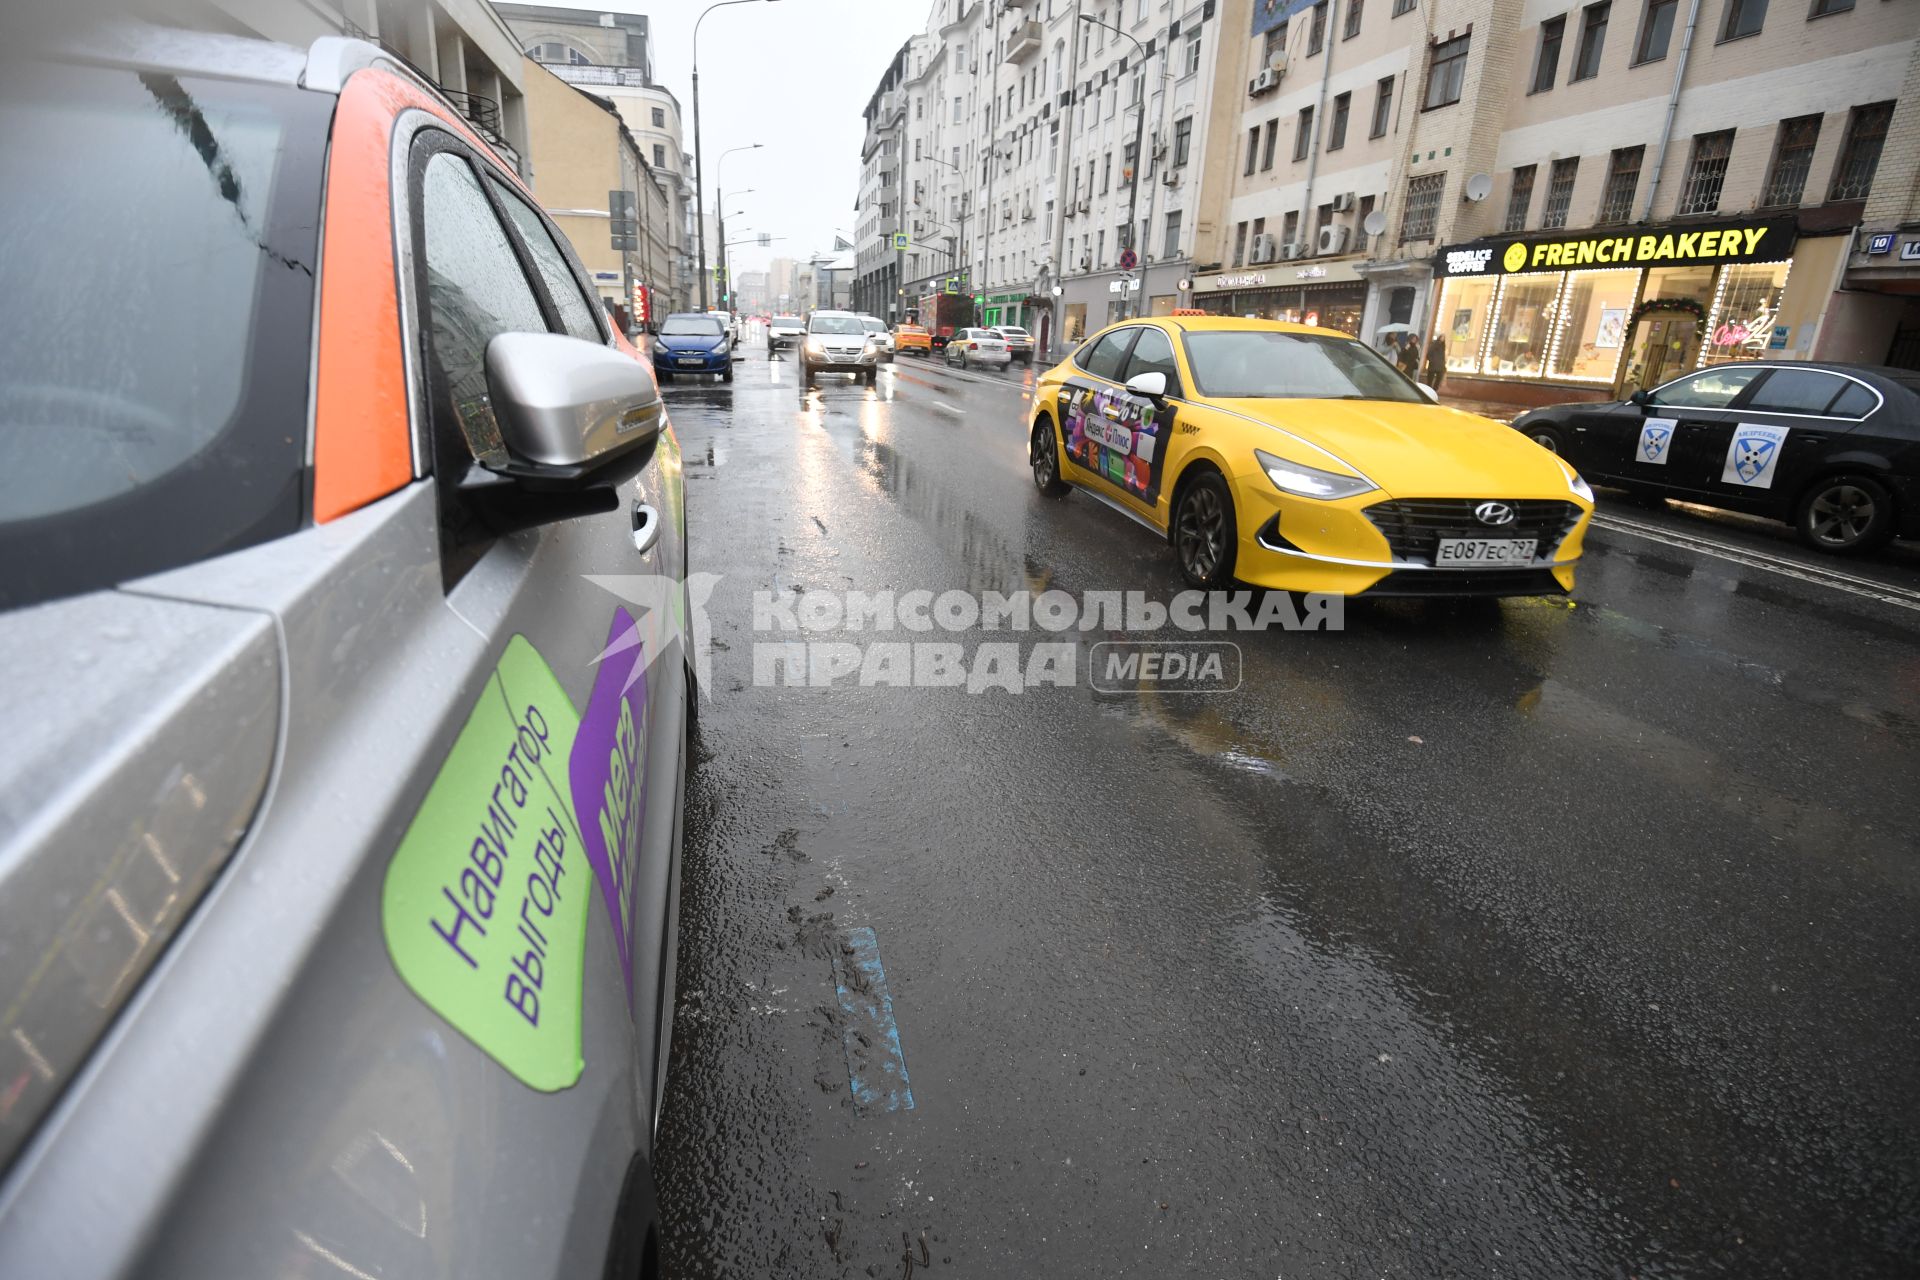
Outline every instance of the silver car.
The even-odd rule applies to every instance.
[[[0,67],[0,216],[35,252],[1,256],[0,650],[9,656],[0,751],[0,1277],[565,1277],[652,1274],[653,1138],[669,1043],[690,676],[670,623],[683,614],[686,550],[679,451],[649,370],[609,323],[577,258],[512,170],[432,87],[372,44],[329,37],[306,52],[234,38],[117,27],[69,61],[38,50]]]

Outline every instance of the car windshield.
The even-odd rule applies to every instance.
[[[165,74],[11,62],[0,82],[0,190],[6,193],[0,231],[0,294],[7,302],[0,356],[0,422],[7,462],[0,470],[0,602],[13,604],[97,587],[289,533],[301,523],[321,157],[332,98],[295,90]]]
[[[809,331],[818,334],[864,334],[866,330],[861,320],[852,316],[817,316],[812,317],[809,323]]]
[[[873,317],[862,317],[862,323],[868,332],[883,333],[887,332],[885,322]]]
[[[715,316],[669,316],[659,330],[663,336],[689,336],[712,337],[721,335],[724,331],[723,322]]]
[[[1024,337],[1028,336],[1027,331],[1022,328],[1014,327],[1008,327],[1002,326],[998,331],[1001,335],[1009,337]]]
[[[1186,332],[1184,340],[1196,387],[1202,395],[1219,398],[1272,398],[1357,399],[1425,403],[1417,388],[1364,344],[1342,336],[1326,336],[1270,330]]]
[[[797,328],[802,326],[799,317],[790,316],[777,316],[771,322],[773,327],[788,328]]]

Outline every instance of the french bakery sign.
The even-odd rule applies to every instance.
[[[1665,227],[1653,232],[1616,229],[1550,237],[1497,237],[1441,248],[1435,259],[1436,274],[1449,277],[1582,269],[1699,265],[1780,261],[1790,258],[1797,235],[1796,221],[1789,217]]]

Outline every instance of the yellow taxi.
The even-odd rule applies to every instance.
[[[931,339],[927,330],[921,326],[903,323],[895,326],[894,333],[896,354],[912,352],[924,355],[931,355]]]
[[[1033,478],[1043,495],[1058,497],[1077,487],[1167,537],[1187,583],[1209,589],[1239,582],[1272,589],[1357,595],[1543,595],[1570,592],[1594,498],[1585,481],[1557,456],[1501,423],[1438,405],[1432,391],[1411,381],[1364,344],[1336,331],[1294,324],[1194,314],[1133,319],[1101,330],[1040,379],[1028,445]]]

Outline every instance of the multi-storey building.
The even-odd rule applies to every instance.
[[[974,297],[982,323],[1025,323],[1046,340],[1080,335],[1128,309],[1165,312],[1179,305],[1197,237],[1213,237],[1229,148],[1220,126],[1229,114],[1213,84],[1223,45],[1234,62],[1245,42],[1252,0],[933,0],[926,30],[903,48],[898,98],[905,248],[898,250],[899,293],[906,310],[929,292],[958,290]]]
[[[647,282],[662,309],[691,310],[698,295],[698,276],[693,264],[694,224],[699,202],[690,177],[692,166],[684,150],[682,112],[674,94],[654,79],[651,27],[644,15],[504,3],[495,5],[528,56],[565,81],[612,104],[669,201],[672,241],[659,277]]]
[[[1375,339],[1398,325],[1413,331],[1454,395],[1520,403],[1611,396],[1711,362],[1764,355],[1886,361],[1901,326],[1920,334],[1896,255],[1899,224],[1913,215],[1920,135],[1914,7],[1894,0],[1815,0],[1789,8],[1752,0],[1428,0],[1299,0],[1258,6],[1240,74],[1245,77],[1230,209],[1215,249],[1221,266],[1197,279],[1197,300],[1210,310],[1321,322]],[[1880,255],[1853,236],[1871,206],[1888,238]]]
[[[908,40],[889,63],[863,113],[866,128],[862,146],[859,194],[856,201],[855,239],[856,267],[851,296],[854,309],[897,323],[902,314],[901,263],[904,249],[896,247],[896,235],[901,229],[905,167],[902,162],[909,124],[902,85],[915,42]]]

